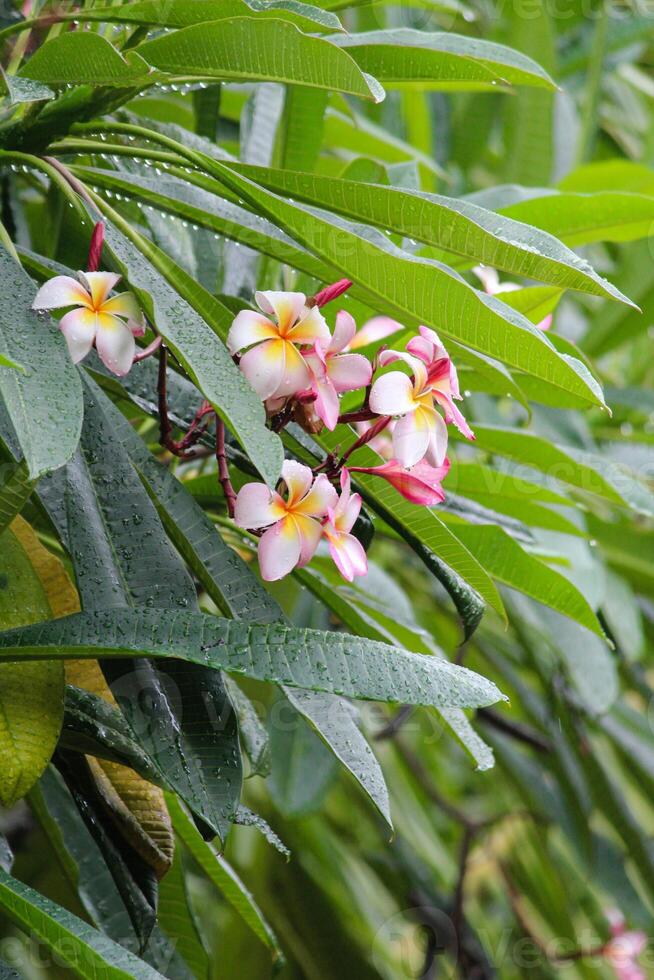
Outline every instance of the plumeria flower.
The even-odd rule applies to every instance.
[[[317,395],[314,406],[316,414],[330,430],[334,429],[338,421],[339,411],[339,394],[367,386],[370,382],[372,375],[372,366],[366,357],[358,354],[342,353],[349,345],[356,332],[356,325],[352,316],[342,309],[337,315],[333,335],[327,344],[318,339],[313,348],[303,356],[312,376],[312,388]]]
[[[368,570],[367,556],[361,543],[354,535],[350,533],[359,515],[362,504],[362,497],[357,493],[351,493],[351,481],[349,472],[344,468],[341,472],[341,493],[336,506],[329,508],[326,522],[323,527],[323,533],[328,542],[330,554],[342,576],[350,582],[357,576],[366,575]]]
[[[310,468],[294,461],[286,460],[282,468],[282,477],[286,490],[285,497],[261,483],[246,484],[238,493],[235,504],[235,522],[240,527],[253,530],[267,529],[260,538],[257,552],[263,580],[272,581],[285,577],[294,567],[302,567],[312,559],[322,535],[321,519],[337,506],[338,494],[323,473],[315,479]]]
[[[612,938],[604,949],[604,957],[610,964],[619,980],[646,980],[646,974],[636,961],[645,949],[648,941],[645,933],[641,931],[630,931],[626,929],[624,917],[619,910],[610,910],[607,914],[611,929]]]
[[[123,293],[110,298],[109,294],[120,280],[121,276],[106,272],[78,272],[80,282],[68,276],[57,276],[47,282],[40,288],[33,302],[33,310],[47,310],[74,307],[61,318],[59,326],[66,339],[73,363],[79,363],[90,351],[94,343],[100,357],[107,368],[118,376],[126,376],[132,365],[136,348],[134,337],[145,334],[145,325],[143,315],[133,294]]]
[[[353,472],[361,472],[380,477],[386,480],[403,496],[411,502],[419,505],[431,507],[443,502],[446,496],[441,485],[450,468],[450,461],[446,458],[441,466],[433,467],[424,459],[408,469],[401,465],[396,459],[392,459],[377,467],[361,467],[353,466],[349,469]]]
[[[330,331],[324,318],[316,306],[307,306],[305,294],[294,292],[265,291],[255,293],[257,303],[262,313],[251,310],[243,310],[234,319],[227,338],[227,346],[232,354],[245,350],[238,364],[251,385],[263,400],[276,399],[294,394],[311,387],[311,373],[297,346],[313,346],[319,341],[327,345],[330,340]]]
[[[489,295],[494,296],[509,292],[516,291],[522,288],[516,283],[510,282],[501,282],[497,270],[490,267],[480,265],[471,269],[481,282],[485,292]],[[551,326],[553,321],[553,316],[550,314],[537,324],[538,328],[544,331],[548,330]]]
[[[466,438],[475,438],[462,415],[454,405],[453,398],[460,398],[457,375],[454,367],[435,332],[421,325],[419,337],[413,338],[407,346],[407,352],[385,351],[380,354],[380,363],[384,365],[402,359],[412,370],[412,378],[401,372],[390,372],[378,378],[373,385],[370,396],[370,409],[378,415],[401,416],[393,431],[393,449],[395,457],[403,467],[410,468],[424,458],[434,467],[440,467],[445,459],[448,439],[446,422],[454,422]],[[445,410],[445,421],[434,405],[441,404]]]

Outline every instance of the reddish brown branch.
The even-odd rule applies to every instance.
[[[225,429],[224,422],[217,415],[216,420],[216,448],[215,452],[218,468],[218,474],[225,498],[228,513],[231,518],[234,517],[236,497],[230,478],[228,464],[225,449]]]

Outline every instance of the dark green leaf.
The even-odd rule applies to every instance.
[[[69,356],[64,338],[51,322],[43,319],[31,309],[37,288],[4,247],[0,244],[0,278],[4,285],[0,307],[0,345],[2,352],[24,365],[24,373],[0,369],[0,394],[15,430],[28,467],[29,477],[33,480],[63,465],[72,455],[78,443],[82,420],[82,402],[79,378]]]
[[[119,658],[142,656],[164,659],[174,658],[266,681],[364,699],[451,707],[482,706],[503,699],[494,684],[471,671],[431,657],[411,653],[349,635],[294,628],[280,624],[253,626],[190,612],[140,608],[83,613],[45,624],[0,633],[0,660],[46,659],[64,657],[102,657]]]

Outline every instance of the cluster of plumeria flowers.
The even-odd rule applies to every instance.
[[[382,348],[370,359],[357,351],[403,329],[400,323],[386,317],[374,317],[357,333],[353,317],[343,309],[336,314],[333,335],[320,309],[352,285],[344,279],[309,299],[303,293],[266,291],[255,294],[259,311],[243,310],[235,317],[227,339],[228,348],[263,401],[273,428],[280,429],[292,418],[311,433],[353,421],[358,427],[358,439],[338,460],[333,453],[313,470],[301,464],[286,461],[282,473],[283,493],[271,491],[262,483],[247,483],[236,496],[234,518],[237,525],[261,535],[257,552],[263,579],[275,580],[308,563],[324,538],[339,571],[348,582],[368,571],[365,551],[352,531],[362,507],[361,496],[351,492],[351,473],[364,473],[385,479],[412,503],[433,507],[444,500],[442,482],[449,469],[447,424],[454,424],[467,440],[475,437],[455,402],[461,399],[456,370],[436,332],[422,325],[403,351]],[[386,459],[382,464],[368,467],[346,464],[355,450],[367,444]],[[361,409],[341,413],[340,395],[361,390],[365,391]],[[393,363],[401,368],[378,374]],[[340,497],[332,483],[340,483]]]
[[[292,420],[311,433],[353,422],[359,437],[340,457],[334,452],[313,469],[287,459],[275,491],[260,483],[248,483],[236,495],[231,484],[226,455],[224,425],[209,403],[203,402],[182,440],[175,441],[168,415],[166,389],[167,350],[159,335],[146,349],[137,348],[135,339],[146,334],[146,321],[135,297],[129,291],[110,296],[121,276],[98,271],[105,227],[99,222],[93,232],[86,272],[79,272],[79,280],[60,274],[41,286],[32,305],[37,310],[67,310],[58,323],[75,364],[83,360],[94,346],[106,367],[119,377],[127,374],[134,363],[159,351],[158,395],[161,445],[183,459],[198,458],[193,449],[215,417],[217,470],[229,513],[238,525],[259,537],[258,554],[262,578],[273,581],[308,563],[324,540],[339,571],[348,582],[367,573],[366,552],[352,531],[361,511],[362,497],[351,490],[351,472],[382,477],[410,502],[431,507],[444,501],[442,482],[449,470],[447,425],[454,424],[467,440],[475,437],[455,402],[461,399],[456,370],[436,332],[422,325],[402,351],[378,346],[381,341],[403,329],[397,321],[383,315],[372,318],[358,332],[352,315],[340,309],[332,333],[321,309],[352,286],[350,280],[340,280],[309,298],[300,292],[264,291],[255,293],[259,311],[245,309],[237,314],[228,333],[227,345],[236,363],[264,403],[271,428],[279,432]],[[367,445],[378,452],[385,462],[374,466],[351,465],[348,460],[357,449]],[[360,408],[342,413],[340,399],[344,393],[364,392]],[[378,347],[371,359],[359,352],[370,345]]]

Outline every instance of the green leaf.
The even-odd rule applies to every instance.
[[[593,404],[603,404],[602,392],[584,365],[572,358],[558,354],[544,335],[525,318],[494,298],[479,293],[453,272],[439,263],[415,257],[395,247],[382,233],[294,203],[271,193],[217,161],[202,156],[201,165],[230,188],[263,212],[299,241],[340,268],[342,272],[374,295],[373,308],[383,302],[389,313],[410,317],[470,347],[581,397]]]
[[[283,451],[279,437],[265,427],[265,412],[261,401],[233,362],[227,350],[197,310],[170,284],[170,280],[182,279],[182,271],[153,245],[136,233],[128,234],[131,226],[110,209],[112,222],[105,230],[105,245],[130,284],[140,298],[167,344],[202,392],[240,442],[253,463],[270,486],[274,486],[281,470]],[[232,315],[207,292],[206,299],[231,323]],[[197,302],[201,302],[205,294],[201,286],[191,281]],[[160,272],[154,265],[162,266]]]
[[[14,260],[4,246],[0,245],[0,280],[4,283],[0,301],[0,350],[12,360],[16,360],[24,366],[24,373],[0,370],[0,394],[15,430],[28,467],[29,477],[34,480],[46,473],[61,466],[72,456],[78,442],[82,421],[81,388],[77,372],[71,362],[63,336],[54,326],[31,309],[37,290],[32,281]]]
[[[538,191],[530,188],[527,192],[530,198],[501,207],[500,213],[515,220],[529,224],[555,235],[572,248],[597,242],[624,242],[650,237],[654,217],[654,197],[630,192],[605,191],[589,194],[549,191]]]
[[[338,770],[338,763],[326,745],[298,714],[294,713],[292,719],[288,719],[276,708],[276,704],[284,704],[282,695],[273,706],[268,718],[272,768],[268,783],[270,795],[276,807],[285,818],[297,818],[314,814],[321,809],[326,795],[333,784]]]
[[[541,89],[525,88],[513,94],[512,98],[504,100],[504,172],[506,180],[531,184],[547,183],[551,177],[555,153],[554,125],[555,111],[555,93]],[[510,45],[524,54],[537,58],[540,64],[551,74],[556,73],[556,18],[551,12],[545,0],[537,0],[528,17],[516,16],[511,18],[505,37]]]
[[[74,12],[75,19],[80,21],[95,20],[107,22],[134,23],[181,28],[208,21],[215,21],[256,14],[257,19],[281,18],[308,32],[326,32],[344,30],[336,15],[320,8],[297,0],[195,0],[191,3],[186,0],[169,0],[163,5],[156,0],[136,0],[117,6],[98,7]]]
[[[617,463],[608,463],[604,456],[580,450],[576,447],[556,444],[531,432],[516,429],[475,425],[475,431],[477,448],[504,456],[543,472],[549,477],[605,499],[615,504],[629,507],[636,512],[649,516],[654,516],[654,495],[628,468]]]
[[[363,699],[452,707],[485,706],[503,698],[493,683],[462,667],[352,636],[290,627],[280,624],[250,626],[197,613],[140,608],[99,611],[80,614],[42,625],[0,633],[0,660],[48,659],[66,657],[118,657],[145,656],[164,660],[174,658],[275,683]]]
[[[59,665],[36,662],[30,665],[5,663],[0,666],[0,752],[3,762],[0,778],[0,804],[10,808],[28,792],[46,767],[56,747],[63,719],[64,675]],[[19,518],[3,532],[0,553],[0,624],[5,628],[47,619],[57,612],[55,601],[51,606],[48,596],[50,586],[49,575],[59,563],[46,552],[29,526]]]
[[[231,700],[238,718],[240,740],[250,764],[250,775],[268,776],[270,772],[270,755],[268,734],[259,717],[253,704],[233,679],[227,674],[224,679]]]
[[[558,183],[558,188],[562,191],[590,194],[599,191],[623,191],[650,196],[654,196],[654,170],[650,167],[632,160],[617,158],[595,161],[575,168]]]
[[[132,51],[124,58],[109,41],[98,33],[87,31],[74,31],[61,34],[48,40],[34,52],[29,60],[20,70],[19,77],[55,85],[89,83],[93,85],[125,86],[138,81],[146,81],[149,70],[147,64]]]
[[[398,610],[399,598],[396,590],[393,606],[396,614],[392,617],[386,616],[383,611],[370,603],[370,593],[362,586],[344,587],[342,583],[334,584],[334,575],[324,575],[324,568],[313,567],[296,570],[295,576],[349,628],[368,638],[392,643],[398,646],[409,645],[413,648],[429,654],[442,655],[427,633],[413,622],[407,625],[404,620],[404,610]],[[451,729],[482,771],[493,767],[492,751],[475,732],[462,710],[458,708],[439,708],[438,712],[442,719]],[[380,811],[392,829],[385,785],[383,781],[377,796]],[[369,573],[363,584],[367,585],[375,566],[369,565]],[[389,597],[380,596],[380,602],[385,610]],[[380,584],[374,580],[368,584],[371,591]],[[413,617],[413,611],[409,608],[409,615]],[[386,800],[384,810],[380,804]],[[349,748],[349,738],[344,744]],[[342,724],[332,717],[341,728]]]
[[[54,850],[64,874],[78,895],[82,904],[92,923],[112,939],[135,953],[138,946],[132,925],[113,878],[60,776],[53,767],[48,767],[38,785],[30,794],[30,807]]]
[[[171,544],[111,424],[112,405],[92,383],[86,379],[85,416],[81,455],[67,472],[68,539],[84,610],[130,605],[168,608],[193,608],[197,603],[195,586]],[[235,808],[240,794],[241,772],[235,717],[220,678],[215,672],[174,662],[154,666],[145,662],[120,663],[102,665],[114,694],[141,745],[160,774],[222,838],[229,828],[228,814]],[[149,693],[151,708],[144,698],[144,691]]]
[[[195,976],[201,980],[209,976],[210,964],[209,956],[203,944],[195,917],[193,913],[187,888],[187,879],[184,869],[179,847],[176,847],[172,866],[159,884],[160,900],[158,910],[158,919],[167,936],[171,939],[177,952],[181,955]]]
[[[118,193],[139,201],[237,242],[280,261],[324,282],[338,278],[338,270],[308,252],[264,218],[216,195],[221,192],[221,184],[204,177],[204,187],[196,186],[201,178],[190,176],[187,182],[169,174],[154,178],[141,174],[122,173],[77,166],[73,170],[90,186]],[[228,324],[223,331],[226,337]]]
[[[145,963],[74,915],[0,869],[0,907],[10,920],[56,954],[58,963],[66,967],[83,980],[91,976],[109,980],[119,980],[130,977],[140,980],[161,980],[162,975]]]
[[[31,493],[34,485],[27,477],[27,469],[24,462],[3,464],[0,470],[4,470],[0,476],[0,535],[9,525],[16,515],[20,513]]]
[[[195,25],[141,44],[136,51],[151,65],[163,71],[177,74],[249,81],[276,81],[341,92],[377,102],[384,97],[383,91],[376,81],[362,73],[352,57],[327,40],[303,34],[295,25],[283,20],[271,19],[260,20],[255,17],[235,17],[225,21]]]
[[[47,101],[55,98],[55,93],[48,87],[40,83],[27,78],[8,74],[0,67],[0,73],[4,82],[9,100],[10,105],[40,101]]]
[[[337,758],[362,786],[390,828],[393,827],[387,790],[382,770],[369,744],[359,728],[354,708],[343,699],[315,692],[292,689],[286,686],[284,693],[292,705],[316,730]]]
[[[556,84],[537,63],[519,52],[500,44],[451,33],[431,33],[405,28],[398,28],[334,37],[332,42],[350,51],[361,68],[385,84],[394,86],[419,83],[422,89],[491,91],[501,83],[533,86],[555,91]]]
[[[618,290],[592,270],[587,263],[553,237],[520,222],[504,219],[494,213],[469,202],[409,189],[403,189],[317,175],[236,164],[230,164],[238,173],[273,191],[401,234],[409,238],[442,248],[467,258],[511,273],[553,284],[559,288],[572,288],[630,303]]]
[[[25,369],[21,365],[4,355],[0,355],[0,367],[11,368],[25,373]]]
[[[271,950],[274,960],[283,963],[284,958],[276,936],[264,917],[251,894],[233,869],[211,844],[204,841],[176,798],[168,795],[167,800],[175,831],[208,878],[216,887],[259,939]]]
[[[587,600],[567,578],[527,552],[501,528],[494,525],[467,525],[457,527],[457,534],[480,562],[494,578],[574,620],[599,636],[604,637],[603,630]]]
[[[157,786],[163,781],[160,772],[136,741],[122,712],[102,697],[86,690],[67,683],[64,709],[64,722],[60,741],[63,748],[121,764],[133,770]]]

